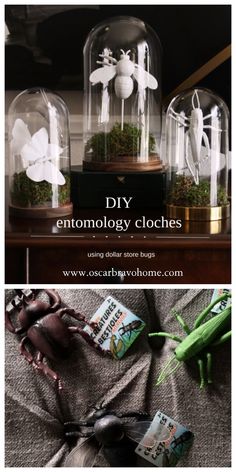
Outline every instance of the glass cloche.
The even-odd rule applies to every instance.
[[[72,210],[72,205],[70,201],[70,144],[68,111],[66,105],[60,96],[48,90],[40,88],[33,88],[21,92],[13,101],[9,108],[8,117],[9,161],[10,196],[10,213],[16,216],[35,218],[55,217],[70,214]]]
[[[167,173],[167,212],[169,217],[180,218],[187,220],[218,220],[229,216],[228,187],[229,122],[229,114],[227,106],[221,98],[211,91],[203,88],[196,88],[185,91],[174,98],[168,107],[166,119],[166,147],[168,168]]]
[[[161,130],[161,47],[159,39],[153,29],[139,18],[125,17],[115,17],[98,24],[90,33],[86,41],[84,49],[84,169],[92,170],[119,171],[146,171],[162,169],[159,153]]]

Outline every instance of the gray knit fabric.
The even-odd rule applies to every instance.
[[[231,391],[230,343],[215,348],[213,352],[213,385],[200,392],[198,370],[195,361],[182,365],[179,370],[157,388],[155,383],[160,371],[173,353],[176,342],[167,339],[163,346],[159,338],[153,339],[150,345],[147,335],[148,332],[160,330],[183,335],[181,328],[171,313],[171,308],[176,308],[191,326],[197,314],[210,302],[212,290],[170,290],[158,289],[154,290],[128,289],[94,290],[67,289],[59,291],[64,303],[83,313],[89,319],[107,296],[111,294],[146,322],[146,328],[129,349],[121,361],[111,359],[101,355],[87,344],[79,335],[74,335],[69,358],[49,365],[60,374],[64,385],[63,394],[58,396],[52,381],[34,371],[19,353],[19,341],[16,336],[6,332],[6,467],[63,467],[69,452],[69,447],[63,436],[63,421],[84,419],[98,406],[102,404],[118,412],[125,412],[131,410],[143,410],[154,416],[156,411],[160,410],[189,428],[195,435],[194,443],[187,456],[179,462],[179,466],[187,467],[229,467],[231,459],[231,413],[230,409]],[[108,466],[101,451],[96,455],[94,466]],[[9,289],[6,293],[6,300],[11,299],[12,293]]]

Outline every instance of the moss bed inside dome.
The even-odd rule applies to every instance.
[[[50,207],[52,202],[53,192],[53,185],[45,181],[39,182],[35,182],[28,178],[25,171],[13,174],[11,189],[11,200],[12,204],[18,207],[23,207],[27,208],[32,207]],[[64,172],[65,181],[65,185],[58,185],[58,202],[59,206],[67,205],[70,201],[70,176]]]
[[[102,132],[94,134],[87,142],[85,148],[85,152],[87,156],[91,156],[92,160],[99,161],[110,159],[110,160],[124,156],[136,156],[139,154],[141,146],[141,130],[132,124],[124,123],[122,131],[120,123],[116,123],[109,133]],[[151,133],[149,136],[149,154],[155,153],[155,138]]]
[[[172,187],[168,195],[168,204],[177,206],[190,207],[205,207],[210,206],[210,192],[211,188],[210,185],[210,181],[206,180],[201,180],[198,185],[193,181],[192,177],[187,176],[183,175],[177,175]],[[223,206],[228,204],[228,196],[223,186],[218,185],[217,194],[217,206]]]

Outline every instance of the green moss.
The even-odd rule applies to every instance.
[[[121,125],[117,122],[113,127],[110,132],[107,133],[103,132],[95,134],[89,139],[86,145],[85,150],[86,153],[92,156],[92,159],[101,161],[113,159],[120,156],[135,156],[139,153],[141,141],[141,130],[132,124],[124,123],[123,130],[121,130]],[[155,138],[151,133],[149,136],[149,153],[155,152]]]
[[[53,193],[51,184],[45,181],[39,182],[35,182],[28,178],[25,171],[22,172],[14,174],[11,189],[11,200],[13,205],[20,207],[32,207],[51,206],[52,198]],[[59,192],[59,205],[62,206],[70,202],[70,178],[68,174],[64,174],[65,179],[66,181],[64,185],[58,186]]]
[[[168,196],[168,203],[178,206],[193,207],[203,207],[210,206],[210,182],[207,180],[201,180],[198,186],[194,183],[192,178],[184,175],[180,175],[175,177],[176,178],[173,186]],[[217,204],[220,206],[228,204],[228,197],[225,190],[222,186],[218,186],[217,198],[218,200]]]

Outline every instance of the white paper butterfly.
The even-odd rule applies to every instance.
[[[52,161],[56,160],[63,151],[61,147],[56,144],[50,144],[49,142],[47,129],[43,127],[31,136],[27,126],[22,119],[16,119],[12,131],[13,138],[11,142],[11,148],[13,153],[21,156],[23,166],[26,170],[26,174],[28,178],[36,182],[40,182],[44,180],[52,184],[63,185],[65,184],[65,179],[62,173]]]

